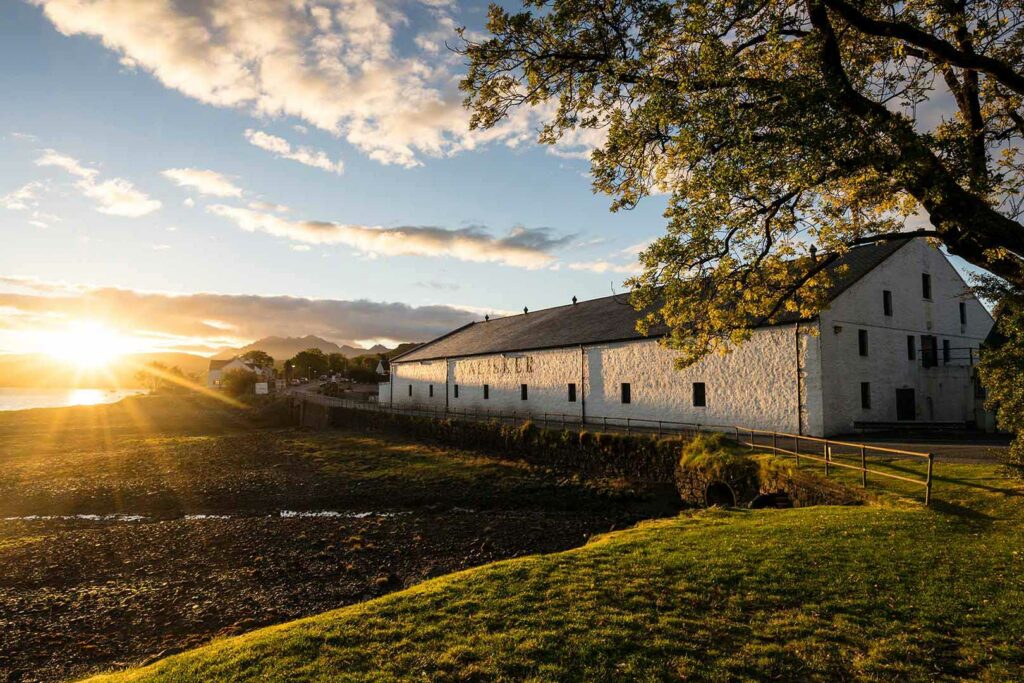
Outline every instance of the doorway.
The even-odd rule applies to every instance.
[[[913,421],[916,417],[916,410],[915,391],[911,388],[901,388],[896,390],[896,399],[897,421]]]

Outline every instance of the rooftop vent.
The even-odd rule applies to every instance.
[[[528,307],[525,307],[525,305],[523,309],[524,315],[528,313]]]
[[[489,314],[485,314],[485,322],[489,321]]]
[[[577,298],[578,297],[574,296],[572,298],[572,304],[575,305],[577,304]]]

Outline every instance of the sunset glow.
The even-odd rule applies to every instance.
[[[129,351],[127,339],[118,333],[95,321],[74,321],[64,330],[50,331],[39,334],[40,347],[43,352],[57,360],[73,365],[81,369],[96,369],[106,367]]]

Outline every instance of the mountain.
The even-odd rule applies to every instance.
[[[367,349],[348,345],[339,345],[314,335],[308,335],[301,337],[287,337],[271,336],[263,338],[239,348],[226,348],[214,355],[214,359],[225,360],[252,350],[260,350],[266,352],[279,363],[293,357],[298,353],[309,348],[318,348],[326,354],[335,353],[341,353],[348,358],[370,354],[387,353],[391,351],[388,347],[378,344]]]

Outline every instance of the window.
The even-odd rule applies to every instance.
[[[908,360],[916,360],[916,338],[912,335],[907,335],[907,354]]]
[[[408,394],[410,397],[412,396],[413,388],[411,384],[408,387]]]
[[[932,294],[931,279],[930,274],[924,273],[922,275],[922,294],[923,298],[929,300],[932,298]]]
[[[693,407],[706,407],[706,390],[705,383],[701,382],[694,382],[692,391]]]
[[[484,383],[483,388],[483,399],[485,400],[489,399],[489,385]]]
[[[428,387],[428,396],[432,398],[434,395],[434,387],[431,383]]]
[[[961,326],[966,325],[967,319],[966,302],[959,302],[959,316]]]
[[[870,382],[861,382],[860,388],[862,409],[866,410],[871,408],[871,393]]]
[[[528,384],[521,384],[520,390],[521,396],[521,400],[526,401],[528,398]]]
[[[951,358],[951,344],[949,339],[943,339],[943,363],[949,365]]]
[[[453,398],[458,398],[459,396],[459,385],[454,383],[453,388]]]
[[[888,317],[894,316],[893,315],[892,292],[888,290],[883,290],[883,307],[884,315]]]
[[[921,335],[921,353],[922,365],[925,367],[934,367],[938,364],[937,347],[937,338],[931,335]]]
[[[858,330],[858,340],[859,356],[868,356],[868,330]]]
[[[631,385],[628,383],[622,383],[620,391],[621,403],[626,404],[631,403]]]
[[[568,402],[576,402],[577,399],[576,394],[576,383],[568,383]]]

